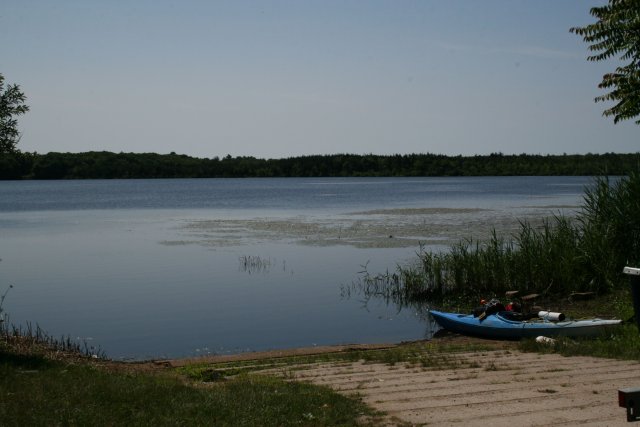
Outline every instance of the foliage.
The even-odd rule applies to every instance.
[[[11,153],[16,151],[16,145],[20,138],[17,126],[17,116],[24,114],[29,110],[29,106],[25,105],[26,97],[17,84],[4,86],[4,76],[0,73],[0,154],[7,153]]]
[[[28,153],[24,153],[17,150],[10,153],[4,153],[0,152],[0,180],[16,179],[20,179],[28,175],[33,166],[33,155]]]
[[[280,159],[260,159],[252,157],[231,157],[204,159],[175,154],[90,152],[80,153],[61,153],[53,152],[45,154],[27,153],[0,154],[0,179],[89,179],[172,178],[291,177],[424,176],[517,176],[574,175],[623,175],[636,168],[640,161],[640,154],[618,154],[614,153],[575,155],[505,155],[498,153],[482,156],[448,156],[432,154],[384,155],[362,155],[344,154],[304,156]]]
[[[610,101],[617,102],[614,106],[604,111],[603,116],[613,116],[614,123],[640,116],[640,2],[636,0],[609,0],[609,4],[599,7],[593,7],[590,11],[591,15],[598,19],[595,23],[582,27],[574,27],[569,30],[583,37],[584,42],[590,43],[589,50],[596,53],[588,57],[588,61],[603,61],[617,56],[622,61],[630,61],[625,65],[616,67],[615,71],[604,75],[599,88],[612,91],[594,99],[597,101]],[[635,122],[640,125],[640,118]]]

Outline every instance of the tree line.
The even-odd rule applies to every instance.
[[[126,179],[149,178],[233,178],[256,177],[330,177],[425,176],[482,176],[625,175],[640,168],[640,153],[619,154],[615,153],[593,154],[533,155],[529,154],[509,155],[494,153],[487,155],[461,156],[450,156],[435,154],[378,155],[370,154],[363,155],[349,154],[313,155],[275,159],[262,159],[249,156],[202,158],[176,154],[95,152],[73,153],[52,152],[45,154],[18,152],[0,154],[0,179]]]

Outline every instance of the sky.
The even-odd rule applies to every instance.
[[[0,71],[8,84],[18,83],[27,96],[31,111],[19,119],[22,136],[17,148],[37,153],[98,151],[176,153],[199,157],[247,156],[279,158],[316,154],[394,154],[431,153],[451,155],[503,154],[539,154],[630,153],[640,151],[640,127],[631,120],[614,125],[612,119],[601,116],[607,104],[594,102],[602,75],[618,65],[615,60],[597,63],[587,62],[588,45],[568,29],[594,22],[588,10],[603,0],[316,0],[269,1],[67,0],[0,0]]]

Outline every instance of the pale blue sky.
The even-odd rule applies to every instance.
[[[20,120],[23,137],[19,145],[23,151],[53,151],[176,152],[201,157],[251,155],[268,159],[309,154],[354,153],[392,154],[396,153],[485,154],[493,152],[539,154],[640,151],[640,126],[630,122],[614,125],[611,119],[600,116],[606,104],[593,102],[602,74],[612,69],[616,63],[588,63],[586,44],[568,28],[594,22],[588,11],[603,0],[572,0],[272,1],[0,0],[0,70],[7,82],[21,84],[32,110]]]

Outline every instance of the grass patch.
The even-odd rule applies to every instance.
[[[255,375],[239,375],[230,380],[203,387],[185,383],[184,378],[169,370],[151,373],[111,367],[103,361],[75,359],[71,361],[53,361],[39,354],[21,354],[4,341],[0,341],[0,418],[3,426],[46,425],[210,425],[226,426],[351,425],[361,425],[362,417],[370,417],[375,414],[358,399],[342,396],[327,388],[272,377]]]
[[[558,353],[567,356],[588,356],[619,359],[626,360],[640,360],[640,336],[636,324],[624,324],[615,328],[610,334],[593,338],[583,338],[579,339],[573,338],[559,337],[551,344],[536,343],[534,339],[520,341],[519,348],[523,351],[545,353]]]

